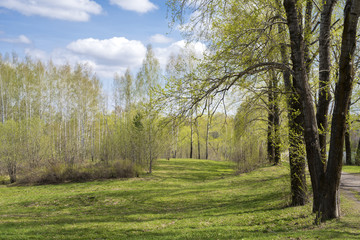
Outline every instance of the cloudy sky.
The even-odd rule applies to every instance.
[[[63,0],[59,1],[49,0],[0,0],[0,54],[15,52],[21,57],[26,55],[46,61],[51,59],[58,64],[68,63],[72,64],[79,63],[88,63],[94,70],[102,81],[105,89],[110,90],[113,76],[116,71],[121,74],[129,67],[135,74],[141,64],[145,54],[147,44],[153,44],[156,55],[163,67],[166,63],[168,56],[172,53],[177,53],[185,44],[178,31],[169,29],[167,15],[166,0]],[[195,43],[195,47],[199,52],[204,47],[199,43]]]

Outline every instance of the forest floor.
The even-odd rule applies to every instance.
[[[52,185],[32,186],[0,186],[0,239],[8,240],[15,239],[360,239],[360,229],[359,224],[360,212],[356,209],[354,200],[345,195],[341,195],[342,219],[329,221],[319,226],[313,224],[315,216],[311,213],[311,203],[301,207],[289,207],[290,199],[289,170],[287,165],[264,167],[250,173],[236,175],[233,163],[206,160],[184,159],[158,160],[153,174],[145,174],[138,178],[121,180],[110,180]]]

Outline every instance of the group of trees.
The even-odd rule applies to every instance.
[[[177,110],[183,108],[180,101],[168,109],[159,99],[165,93],[160,88],[165,82],[174,83],[175,79],[183,79],[189,69],[185,61],[196,61],[183,53],[170,58],[164,75],[150,45],[142,66],[135,76],[128,69],[123,75],[115,74],[113,83],[112,108],[108,107],[108,97],[103,91],[99,80],[87,65],[78,65],[74,67],[67,65],[60,66],[33,60],[29,57],[20,61],[15,53],[12,57],[6,55],[0,59],[0,164],[1,174],[7,174],[11,182],[55,182],[92,179],[102,177],[120,177],[135,176],[141,167],[151,174],[154,161],[159,157],[168,158],[182,157],[187,158],[236,159],[244,172],[264,162],[265,154],[263,148],[249,151],[247,147],[249,141],[234,140],[234,130],[243,128],[244,123],[235,122],[234,118],[222,113],[215,113],[210,100],[207,105],[206,113],[200,108],[193,110],[191,115],[179,117]],[[252,139],[263,144],[266,140],[259,138]],[[109,173],[104,175],[96,168]],[[235,145],[243,146],[240,151]],[[130,173],[124,170],[129,169]]]
[[[11,182],[15,182],[20,165],[28,171],[59,162],[70,165],[91,155],[99,154],[100,150],[97,146],[101,145],[101,136],[104,128],[103,124],[99,121],[100,117],[98,109],[102,101],[99,81],[86,66],[79,65],[72,69],[69,65],[56,66],[50,62],[46,65],[40,62],[29,59],[20,62],[15,54],[11,60],[8,56],[0,59],[0,110],[1,119],[0,130],[0,154],[2,166],[8,170]]]
[[[271,1],[253,0],[244,1],[172,0],[168,2],[172,10],[173,21],[188,21],[182,29],[193,39],[199,39],[208,44],[208,51],[196,74],[187,75],[186,81],[193,86],[174,96],[175,102],[177,98],[187,99],[188,109],[207,104],[207,99],[218,96],[219,101],[223,101],[225,95],[232,89],[242,88],[242,95],[246,91],[252,95],[252,101],[261,101],[268,114],[267,123],[268,145],[268,159],[277,164],[280,158],[281,148],[287,142],[291,172],[292,205],[304,205],[307,201],[307,192],[305,172],[305,163],[306,159],[310,174],[313,193],[313,212],[317,212],[317,220],[322,221],[339,217],[339,187],[343,157],[343,148],[346,129],[350,122],[350,101],[356,70],[353,66],[356,55],[356,46],[357,26],[360,9],[360,1],[348,0],[344,3],[333,0],[320,1],[306,0],[275,0]],[[284,139],[284,133],[279,129],[281,118],[288,122],[288,137]],[[281,114],[281,107],[286,110],[287,114]],[[254,104],[255,110],[259,104]]]

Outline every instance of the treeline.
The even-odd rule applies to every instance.
[[[198,109],[189,113],[178,111],[182,107],[180,102],[173,103],[170,109],[165,107],[164,101],[160,101],[164,94],[162,88],[166,82],[171,83],[174,76],[179,77],[179,70],[170,70],[175,57],[170,58],[166,74],[162,74],[158,60],[157,60],[150,45],[142,66],[135,77],[128,69],[124,75],[115,74],[114,79],[112,96],[106,96],[96,75],[87,65],[56,65],[51,62],[45,63],[33,60],[29,57],[20,61],[15,54],[11,58],[7,55],[0,58],[0,168],[2,177],[7,175],[10,182],[27,183],[52,183],[70,181],[81,181],[102,178],[134,177],[145,171],[151,173],[156,158],[200,158],[237,161],[241,171],[248,171],[263,163],[266,157],[263,146],[266,140],[262,131],[244,133],[243,123],[234,119],[237,117],[216,112],[209,102],[207,109]],[[112,97],[113,106],[108,109],[108,97]],[[186,60],[186,54],[181,53],[176,58]],[[182,64],[182,71],[185,71],[187,65]],[[242,134],[235,134],[241,130]]]
[[[10,178],[10,182],[20,181],[29,182],[53,182],[70,180],[74,178],[92,178],[90,171],[77,172],[78,177],[73,171],[88,164],[89,160],[100,159],[106,161],[105,140],[108,133],[106,116],[102,113],[106,112],[104,98],[98,78],[86,65],[78,65],[74,67],[67,65],[57,66],[50,62],[46,64],[39,61],[32,61],[29,57],[22,62],[13,55],[13,59],[6,57],[1,59],[0,66],[0,114],[1,118],[0,131],[0,147],[1,169],[6,170]]]

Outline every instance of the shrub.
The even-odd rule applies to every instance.
[[[109,163],[104,162],[92,163],[83,166],[54,164],[41,169],[36,169],[30,172],[23,172],[19,173],[19,178],[17,182],[19,184],[52,184],[70,182],[82,182],[96,180],[100,179],[123,178],[127,178],[138,177],[140,172],[138,167],[134,164],[129,161],[114,161]]]

